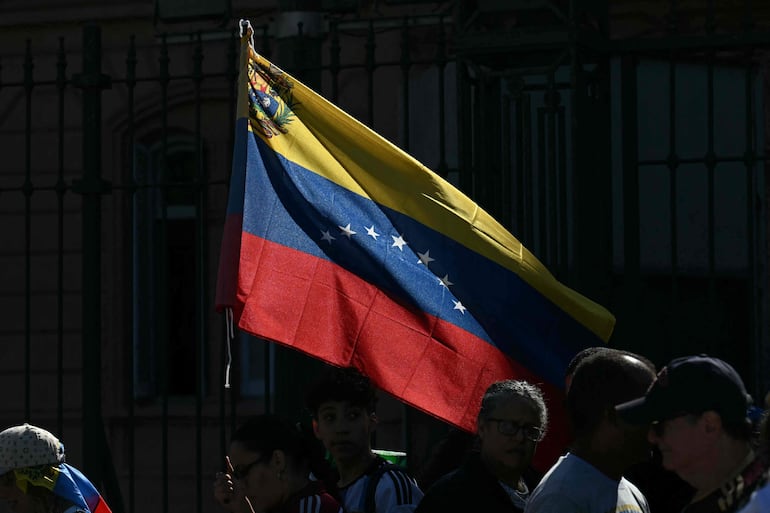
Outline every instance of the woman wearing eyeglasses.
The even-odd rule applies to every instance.
[[[485,392],[477,419],[478,451],[473,452],[459,469],[439,479],[426,493],[415,513],[466,513],[472,511],[482,511],[486,513],[519,513],[523,511],[529,492],[523,476],[530,465],[538,442],[543,438],[547,424],[547,411],[542,393],[537,386],[523,381],[506,380],[494,383]]]
[[[326,491],[323,483],[317,479],[325,476],[326,466],[316,441],[304,433],[296,426],[274,415],[260,415],[249,420],[233,434],[226,461],[227,472],[218,473],[214,486],[214,498],[227,510],[233,513],[298,513],[309,511],[320,513],[342,513],[342,509],[336,499]]]

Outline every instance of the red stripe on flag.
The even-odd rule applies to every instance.
[[[554,428],[538,450],[535,466],[544,471],[563,450],[567,435],[558,428],[563,425],[562,402],[563,393],[509,358],[494,346],[450,323],[400,304],[368,282],[329,261],[244,233],[242,239],[237,305],[244,305],[235,315],[241,329],[261,337],[278,342],[335,365],[355,365],[370,377],[380,388],[414,406],[468,431],[475,431],[476,418],[483,393],[492,382],[504,379],[521,379],[540,385],[546,396]]]

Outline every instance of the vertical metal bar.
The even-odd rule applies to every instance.
[[[443,15],[439,19],[439,30],[437,44],[436,67],[437,65],[437,86],[438,92],[437,96],[438,106],[438,129],[439,151],[439,160],[436,172],[443,177],[446,177],[448,173],[448,167],[446,157],[446,136],[445,87],[445,72],[447,63],[446,52],[446,35],[443,20]]]
[[[556,112],[560,101],[558,92],[555,86],[555,78],[553,73],[549,73],[546,97],[547,132],[547,192],[546,209],[547,221],[546,240],[548,245],[547,256],[547,267],[555,270],[558,258],[557,218],[559,205],[558,198],[558,188],[556,162],[557,155],[556,134]]]
[[[64,303],[63,298],[64,284],[63,280],[64,274],[64,195],[66,191],[66,184],[64,178],[64,122],[65,114],[64,110],[66,81],[66,58],[64,48],[64,38],[60,36],[57,63],[57,90],[58,101],[57,110],[58,114],[57,119],[58,168],[56,185],[57,203],[57,318],[57,432],[60,438],[66,439],[63,426],[64,381],[63,376],[64,366],[63,362],[64,348]]]
[[[162,489],[162,512],[169,513],[169,425],[168,343],[168,331],[167,305],[168,297],[166,289],[167,272],[165,268],[167,264],[167,212],[166,197],[168,193],[167,186],[168,114],[169,61],[167,35],[163,33],[161,43],[161,48],[159,60],[159,82],[161,90],[161,130],[162,146],[160,160],[160,167],[152,177],[154,188],[153,194],[157,194],[161,215],[161,222],[159,231],[158,258],[160,276],[156,276],[155,283],[158,291],[160,312],[158,325],[161,407],[162,417],[161,472],[163,482]]]
[[[759,266],[763,264],[763,258],[757,259],[758,240],[764,240],[764,234],[760,234],[757,229],[762,224],[756,222],[756,217],[760,211],[757,204],[756,175],[757,158],[755,125],[757,124],[753,89],[754,77],[753,50],[749,48],[746,52],[745,59],[745,77],[744,84],[746,122],[745,127],[746,149],[744,155],[744,163],[746,170],[746,213],[748,241],[747,255],[748,259],[747,288],[747,295],[751,303],[748,322],[752,328],[751,335],[751,345],[749,349],[750,360],[753,364],[752,371],[756,388],[753,392],[761,398],[767,391],[764,387],[767,383],[766,370],[768,351],[764,346],[763,319],[762,310],[764,306],[763,287],[760,283],[760,277]]]
[[[714,146],[714,55],[712,51],[708,53],[707,71],[706,97],[707,105],[707,148],[704,160],[707,174],[707,228],[708,246],[707,250],[708,270],[708,300],[711,305],[717,305],[717,298],[715,278],[715,206],[714,191],[716,158]],[[709,26],[713,34],[713,0],[710,0],[709,5]]]
[[[679,158],[676,151],[676,63],[672,55],[669,64],[669,148],[667,162],[669,173],[670,196],[669,201],[671,217],[670,253],[671,263],[671,290],[672,304],[676,305],[678,301],[678,247],[677,240],[678,236],[677,223],[677,171],[679,164]]]
[[[101,72],[101,28],[89,24],[83,31],[83,71],[82,80],[84,88],[83,103],[83,169],[82,192],[83,196],[82,221],[83,253],[82,327],[83,335],[82,353],[83,365],[82,390],[83,418],[83,450],[84,471],[92,481],[99,483],[103,481],[103,446],[95,441],[103,440],[101,396],[101,195],[103,191],[101,172],[101,98],[100,82]]]
[[[502,95],[500,142],[501,146],[500,177],[500,185],[498,188],[498,195],[500,199],[500,219],[508,229],[512,229],[512,208],[511,203],[512,185],[511,144],[511,99],[510,95]]]
[[[134,318],[133,301],[128,301],[129,314],[126,318],[131,319],[129,336],[127,338],[131,343],[129,354],[128,391],[129,389],[127,411],[129,419],[127,424],[128,466],[128,513],[134,513],[135,507],[136,480],[135,471],[135,429],[134,388],[135,348],[133,343],[134,331]],[[132,206],[137,192],[134,176],[135,130],[135,121],[134,117],[135,105],[136,70],[137,61],[135,36],[131,34],[126,62],[127,107],[128,119],[127,136],[129,149],[127,153],[127,188]],[[126,254],[134,255],[134,230],[129,230],[128,250]],[[131,261],[128,265],[130,273],[126,275],[134,277],[135,268]],[[132,286],[132,295],[137,292],[133,289],[133,278],[130,282]],[[131,208],[132,216],[136,215]]]
[[[522,181],[522,193],[523,197],[522,201],[525,223],[524,228],[522,232],[525,236],[525,245],[529,247],[534,247],[534,227],[535,220],[533,199],[535,194],[533,174],[534,174],[533,157],[533,128],[532,116],[531,95],[525,92],[522,94],[521,110],[522,108],[522,132],[523,136],[522,147],[523,158]]]
[[[623,257],[624,309],[628,317],[627,324],[636,325],[641,283],[640,278],[640,211],[639,188],[638,139],[638,124],[637,70],[638,62],[635,56],[624,56],[621,61],[621,118],[623,193]],[[630,329],[629,333],[634,336],[636,330]]]
[[[568,260],[569,238],[567,203],[567,157],[566,110],[564,105],[558,105],[557,110],[558,144],[558,158],[557,177],[558,183],[557,204],[555,210],[558,214],[558,235],[558,254],[554,255],[556,261],[557,277],[563,280],[567,280],[569,263]]]
[[[201,87],[203,79],[203,54],[200,30],[196,36],[196,42],[193,52],[193,80],[195,103],[195,132],[197,209],[196,214],[197,269],[196,286],[199,301],[196,314],[198,322],[196,348],[196,362],[197,366],[195,411],[196,425],[195,435],[196,445],[195,470],[196,482],[203,482],[203,454],[202,411],[206,370],[205,361],[208,326],[207,319],[208,307],[207,266],[208,242],[206,218],[207,214],[207,191],[208,179],[203,155],[201,129]],[[196,500],[196,513],[202,513],[202,491],[200,486],[195,486]]]
[[[547,163],[546,152],[546,132],[545,125],[546,107],[537,107],[537,150],[538,154],[537,181],[538,212],[537,217],[536,256],[545,262],[548,262],[547,247],[547,227],[546,218],[547,214],[546,195],[546,167]],[[547,94],[545,100],[547,105]]]
[[[201,84],[203,80],[203,49],[201,45],[201,34],[199,30],[195,37],[195,46],[193,47],[192,66],[193,95],[195,99],[195,158],[196,171],[194,180],[197,203],[195,219],[196,240],[196,264],[195,289],[198,293],[198,301],[195,314],[197,318],[197,339],[195,343],[195,361],[197,368],[195,379],[195,475],[197,483],[203,481],[203,436],[201,424],[203,420],[203,399],[206,370],[204,363],[205,358],[206,322],[206,277],[203,273],[205,268],[206,250],[204,244],[206,240],[206,224],[203,218],[205,213],[207,179],[204,171],[201,135]],[[195,512],[202,513],[202,497],[200,486],[195,486]]]
[[[674,309],[678,309],[678,258],[677,235],[677,203],[676,172],[679,165],[679,161],[676,151],[676,64],[673,53],[669,58],[669,149],[667,159],[667,165],[669,172],[669,187],[670,223],[671,231],[670,235],[671,281],[670,287],[671,293],[671,303]],[[668,21],[668,32],[673,35],[677,33],[679,24],[677,4],[676,0],[671,0]],[[678,326],[674,326],[674,332],[678,333]]]
[[[333,19],[330,23],[330,27],[331,37],[329,49],[330,55],[330,61],[329,68],[331,76],[331,96],[333,104],[337,104],[339,100],[339,84],[340,62],[340,56],[341,50],[339,36],[338,21]]]
[[[25,370],[25,384],[24,388],[25,400],[25,420],[31,421],[31,294],[31,197],[34,190],[31,178],[31,163],[32,153],[31,149],[32,115],[32,90],[34,86],[33,77],[34,66],[31,51],[31,41],[27,39],[24,64],[25,114],[25,177],[22,189],[25,200],[25,232],[24,253],[25,265],[24,272],[25,294],[24,330]]]
[[[524,163],[524,115],[523,111],[524,99],[523,82],[517,89],[515,108],[515,137],[514,146],[515,164],[514,191],[515,209],[513,226],[514,234],[526,246],[524,228],[525,214],[525,207],[524,203],[527,196],[525,192],[525,183],[524,178],[525,174]]]
[[[484,137],[486,127],[484,125],[487,120],[487,110],[491,102],[490,95],[489,76],[483,72],[478,75],[476,83],[476,102],[473,112],[472,129],[474,136],[474,143],[471,161],[472,177],[472,197],[494,217],[490,195],[488,193],[489,188],[486,179],[489,167],[489,153],[487,149],[487,142]]]
[[[410,136],[409,127],[410,119],[409,115],[410,111],[409,105],[410,97],[410,83],[409,83],[411,63],[410,57],[408,17],[404,17],[401,32],[401,57],[400,61],[402,77],[402,124],[403,132],[402,149],[408,153],[410,149]]]
[[[465,143],[459,145],[458,165],[459,169],[459,179],[460,189],[470,196],[472,187],[472,179],[470,167],[471,154],[471,150],[473,142],[473,134],[469,127],[471,127],[472,111],[475,106],[472,96],[472,90],[467,70],[467,63],[458,59],[456,73],[458,97],[470,99],[467,103],[462,105],[457,109],[458,117],[458,141],[465,141]]]
[[[366,60],[365,67],[367,75],[367,101],[368,123],[370,127],[374,127],[374,73],[376,68],[375,55],[375,50],[376,46],[374,29],[372,20],[370,20],[368,26],[367,39],[365,44],[366,54]]]

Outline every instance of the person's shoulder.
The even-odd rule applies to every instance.
[[[379,467],[377,473],[370,475],[370,479],[377,479],[374,500],[376,504],[376,509],[381,512],[412,511],[422,499],[424,494],[412,476],[402,467],[387,463]]]
[[[524,513],[568,513],[580,511],[575,501],[570,496],[559,493],[553,493],[541,490],[541,493],[535,494],[535,492],[528,498]]]
[[[576,504],[580,502],[574,493],[589,493],[584,487],[577,485],[572,467],[574,462],[565,455],[559,459],[546,473],[528,497],[525,512],[576,511]]]
[[[387,463],[378,469],[379,479],[377,486],[378,493],[381,488],[387,488],[391,487],[397,489],[401,493],[407,493],[407,490],[420,490],[416,481],[408,472],[405,468]],[[420,491],[420,498],[423,492]]]
[[[311,511],[317,513],[343,513],[344,511],[339,502],[331,495],[325,492],[321,492],[305,496],[300,499],[298,506],[298,512],[306,512]]]

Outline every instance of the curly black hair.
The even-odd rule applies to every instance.
[[[355,406],[365,408],[368,413],[374,413],[377,400],[376,390],[369,378],[353,367],[327,367],[316,382],[311,385],[305,396],[305,403],[311,414],[315,419],[322,403],[329,401],[346,401]]]

